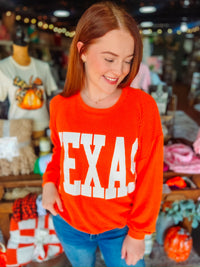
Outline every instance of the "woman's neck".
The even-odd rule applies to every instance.
[[[21,46],[13,44],[13,54],[12,56],[16,63],[20,64],[18,65],[26,66],[30,64],[31,60],[31,59],[28,53],[28,46]]]
[[[95,97],[95,98],[90,95],[88,90],[84,89],[81,92],[81,96],[84,102],[88,105],[95,108],[108,108],[114,105],[118,100],[121,94],[122,90],[123,89],[117,88],[116,89],[116,90],[111,93],[106,95],[99,98]]]

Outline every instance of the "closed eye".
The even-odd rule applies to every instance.
[[[125,60],[125,63],[130,65],[133,61],[133,56],[130,60],[130,58],[127,60]]]
[[[105,61],[112,63],[114,60],[113,59],[105,58]]]
[[[125,63],[130,65],[132,62],[132,60],[128,61],[125,61]]]

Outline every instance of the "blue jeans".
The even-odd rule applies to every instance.
[[[107,267],[128,267],[124,259],[121,259],[121,250],[124,239],[128,231],[128,226],[121,229],[114,229],[100,234],[94,235],[85,233],[75,229],[71,226],[64,220],[58,215],[53,217],[53,221],[56,233],[62,245],[66,255],[73,267],[95,267],[96,252],[98,246],[103,256],[104,261]],[[134,267],[145,267],[145,263],[143,259],[138,261]]]

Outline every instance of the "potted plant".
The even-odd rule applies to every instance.
[[[197,228],[200,221],[200,202],[195,203],[194,200],[190,199],[186,200],[174,201],[171,206],[166,207],[164,212],[173,219],[176,225],[183,221],[185,217],[186,218],[187,218],[191,223],[192,228]]]

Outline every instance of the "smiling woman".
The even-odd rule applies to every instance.
[[[120,267],[135,266],[146,266],[143,257],[145,249],[144,236],[154,232],[157,216],[159,212],[162,192],[163,172],[163,134],[157,105],[151,96],[140,90],[128,86],[137,74],[142,57],[142,40],[136,22],[127,12],[110,2],[95,4],[85,11],[78,23],[75,35],[71,45],[67,76],[63,92],[52,99],[50,106],[50,120],[51,136],[54,147],[52,160],[48,165],[43,178],[43,206],[54,215],[53,219],[55,228],[66,254],[73,266],[84,266],[91,267],[95,266],[95,253],[98,245],[102,253],[106,266]]]
[[[119,85],[125,78],[129,74],[133,57],[134,45],[134,40],[128,31],[118,30],[112,30],[104,35],[103,37],[99,38],[94,41],[93,45],[89,46],[85,52],[81,54],[81,58],[84,63],[85,71],[85,80],[84,87],[81,91],[81,95],[85,103],[89,105],[94,107],[105,108],[113,105],[119,98],[121,93],[121,89]],[[80,40],[77,44],[78,50],[81,51],[81,49],[84,44]],[[124,43],[119,43],[118,40],[124,40]]]

